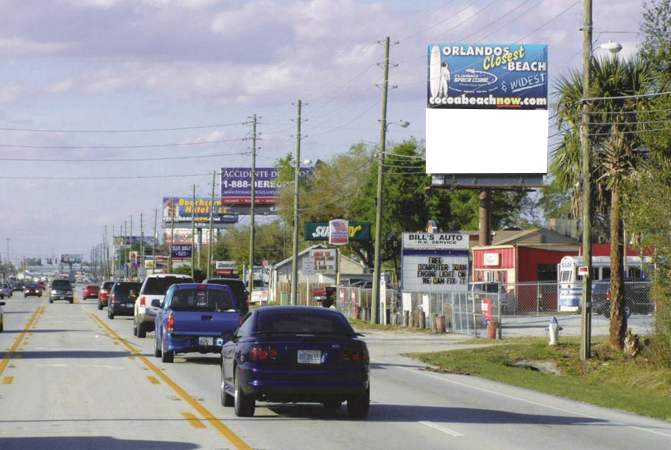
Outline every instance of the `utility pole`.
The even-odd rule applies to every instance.
[[[131,214],[130,219],[130,224],[129,245],[128,258],[129,276],[129,280],[133,280],[133,260],[132,256],[133,230],[133,217]]]
[[[588,99],[592,96],[590,86],[590,75],[592,52],[592,0],[584,0],[583,51],[583,106],[582,121],[580,129],[581,133],[582,167],[583,188],[582,211],[583,233],[582,243],[583,249],[583,264],[587,269],[587,274],[583,277],[582,284],[581,309],[581,337],[580,356],[581,360],[591,359],[591,287],[592,271],[592,238],[591,234],[592,216],[592,201],[591,192],[592,188],[591,175],[592,164],[591,151],[591,144],[589,139],[590,103]]]
[[[253,275],[255,244],[254,240],[255,236],[255,204],[256,176],[255,172],[256,164],[256,145],[257,133],[256,129],[257,125],[257,116],[254,114],[252,124],[253,128],[252,133],[252,156],[251,179],[251,193],[250,216],[250,244],[249,267],[249,281],[248,290],[251,296],[254,285],[254,273]]]
[[[216,175],[216,171],[214,171],[212,181],[212,188],[210,202],[209,234],[208,239],[207,266],[207,276],[208,280],[211,276],[212,262],[213,251],[212,253],[213,239],[213,226],[215,203],[215,191]]]
[[[195,229],[195,213],[196,203],[195,192],[196,186],[195,183],[192,187],[192,215],[191,220],[192,218],[191,237],[192,244],[191,255],[191,274],[192,280],[195,276],[194,256],[196,244]]]
[[[294,184],[294,219],[293,242],[292,265],[291,292],[291,305],[298,305],[298,255],[299,233],[299,186],[300,164],[301,125],[301,100],[298,100],[297,105],[296,138]]]
[[[157,229],[157,213],[158,209],[156,208],[155,207],[155,212],[154,229],[152,243],[152,270],[156,270],[156,256],[155,251],[156,251]]]
[[[141,247],[140,257],[140,261],[138,265],[138,268],[144,268],[145,254],[144,232],[143,225],[143,215],[141,212],[140,217],[140,223],[141,239],[140,243]]]
[[[174,240],[174,228],[175,210],[175,206],[173,203],[173,207],[171,211],[171,235],[170,244],[169,265],[169,273],[173,273],[173,257],[172,259]]]
[[[112,279],[114,279],[117,272],[116,267],[116,258],[114,254],[112,254],[113,258],[111,262]],[[115,227],[113,224],[112,231],[112,240],[113,250],[116,246],[114,245],[115,233]]]
[[[382,97],[381,115],[380,124],[380,137],[378,163],[378,174],[376,198],[375,244],[374,247],[374,265],[373,286],[371,312],[371,323],[375,324],[378,323],[378,309],[380,302],[381,251],[382,229],[383,190],[384,186],[383,166],[385,158],[386,142],[387,114],[388,81],[389,63],[389,51],[390,41],[388,36],[384,41],[384,51]]]

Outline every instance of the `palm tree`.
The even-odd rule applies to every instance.
[[[637,113],[644,102],[639,96],[648,93],[652,85],[652,73],[648,64],[636,59],[622,62],[615,58],[592,59],[590,88],[594,99],[591,108],[589,136],[592,146],[594,164],[592,170],[594,205],[598,213],[610,212],[611,272],[610,289],[611,297],[610,342],[613,347],[622,350],[627,326],[622,285],[624,249],[621,213],[621,191],[624,181],[634,174],[639,156],[640,141],[637,134]],[[581,185],[580,168],[580,127],[583,86],[581,72],[571,72],[568,77],[562,77],[555,86],[558,99],[556,110],[557,127],[563,138],[554,152],[550,170],[559,184],[566,189],[571,189],[575,216],[580,208]]]

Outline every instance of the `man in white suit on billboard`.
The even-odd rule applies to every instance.
[[[440,68],[440,77],[439,90],[438,97],[447,97],[448,93],[448,83],[451,79],[450,72],[447,63],[443,61]]]

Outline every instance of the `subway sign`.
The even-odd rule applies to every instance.
[[[304,223],[304,239],[308,241],[325,241],[329,240],[329,222],[320,222],[318,223]],[[370,224],[361,222],[349,222],[348,230],[349,240],[352,241],[370,241]]]

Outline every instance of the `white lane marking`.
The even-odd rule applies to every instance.
[[[602,420],[616,425],[625,426],[634,429],[671,438],[671,435],[629,424],[614,421],[606,419],[556,407],[509,395],[469,385],[428,373],[424,371],[418,370],[420,366],[415,369],[410,369],[402,367],[398,367],[398,369],[425,376],[448,383],[472,389],[494,395],[541,407],[563,412],[567,414],[576,415],[596,420]],[[391,364],[387,362],[370,358],[370,360],[382,364]]]
[[[424,421],[420,421],[419,423],[450,435],[456,437],[461,437],[465,436],[465,435],[458,432],[431,422]]]
[[[126,370],[123,366],[99,365],[91,364],[63,364],[55,363],[53,364],[38,364],[35,366],[42,367],[78,367],[97,368],[101,368],[115,370]]]

